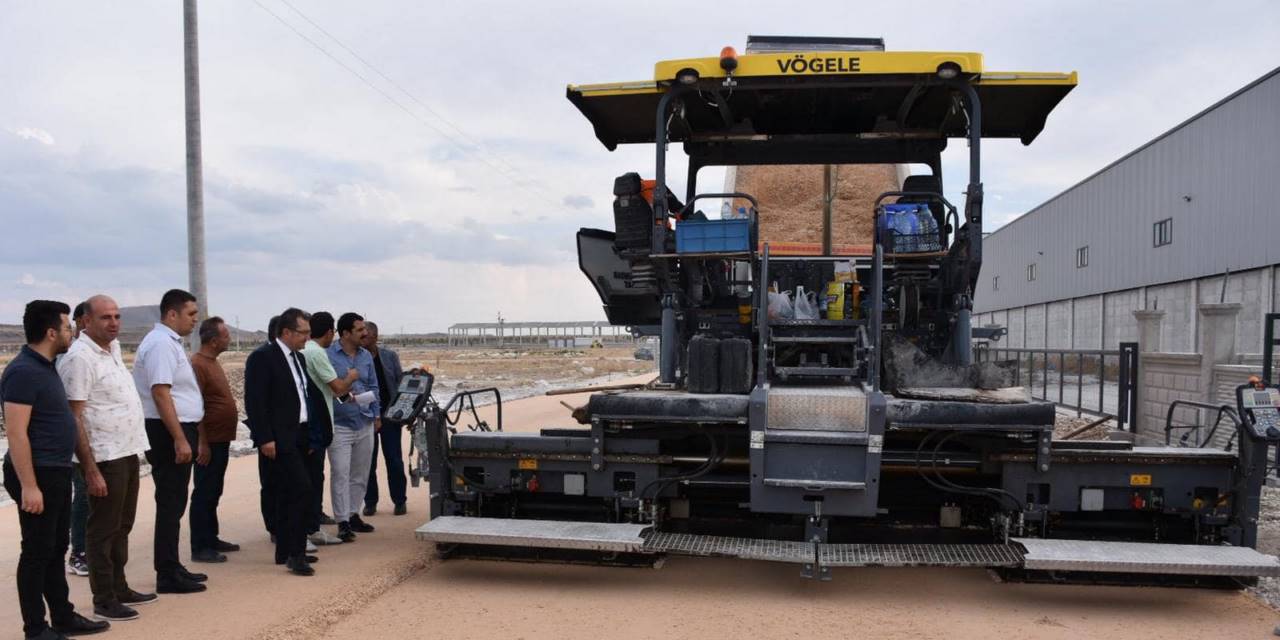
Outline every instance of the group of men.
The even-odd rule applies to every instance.
[[[406,485],[401,451],[402,425],[381,418],[382,407],[388,406],[403,374],[397,353],[377,346],[377,326],[351,311],[335,319],[329,312],[308,313],[291,307],[269,323],[269,341],[250,354],[245,365],[245,413],[258,454],[263,521],[276,545],[275,560],[297,575],[313,575],[316,557],[308,554],[323,545],[353,542],[358,534],[375,531],[361,516],[376,514],[378,498],[375,462],[380,441],[388,467],[388,486],[397,516],[407,514]],[[322,513],[325,459],[329,462],[332,517]],[[337,524],[336,536],[320,528],[325,524]]]
[[[121,310],[111,298],[99,294],[78,305],[74,315],[65,303],[39,300],[27,304],[22,320],[27,343],[0,376],[0,393],[9,445],[3,464],[4,486],[18,506],[22,543],[16,581],[26,637],[52,639],[106,631],[111,622],[137,618],[136,606],[156,601],[159,595],[133,590],[125,574],[139,491],[140,454],[145,454],[155,488],[154,567],[157,593],[185,594],[205,591],[208,576],[189,571],[178,558],[181,520],[190,500],[191,560],[218,564],[241,547],[220,538],[217,510],[240,415],[228,379],[217,358],[232,344],[228,325],[216,316],[199,323],[196,297],[177,288],[164,294],[160,306],[161,319],[138,346],[132,371],[126,366],[119,341]],[[313,576],[316,545],[350,542],[375,528],[360,518],[377,512],[376,459],[379,440],[387,462],[388,488],[397,516],[406,513],[406,484],[401,453],[402,426],[381,419],[381,408],[389,404],[402,375],[398,355],[377,345],[376,327],[357,314],[306,313],[291,307],[272,321],[268,341],[250,355],[245,366],[245,419],[259,456],[263,518],[275,546],[275,560],[296,575]],[[67,573],[88,573],[96,620],[78,614],[71,603],[62,561],[70,542],[74,546]],[[322,512],[325,456],[329,460],[332,519]],[[200,349],[189,357],[182,341],[198,327]],[[337,524],[337,536],[322,530],[321,524]],[[87,503],[83,508],[73,507],[73,495]]]

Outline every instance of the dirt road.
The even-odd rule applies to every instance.
[[[628,569],[471,561],[436,562],[411,533],[425,519],[426,487],[411,488],[409,516],[377,515],[368,520],[379,529],[350,545],[322,548],[315,578],[293,577],[271,563],[271,550],[258,515],[256,461],[248,456],[232,460],[222,514],[224,536],[245,546],[224,565],[188,565],[210,574],[210,590],[202,595],[164,596],[160,602],[140,608],[140,620],[116,624],[108,638],[350,638],[354,637],[457,638],[851,638],[1238,638],[1269,638],[1280,616],[1244,593],[1206,590],[996,584],[981,570],[885,569],[837,570],[829,584],[803,580],[793,565],[671,557],[663,569]],[[18,544],[16,513],[8,506],[0,512],[0,638],[21,637],[13,584]],[[541,397],[510,403],[504,413],[509,428],[573,424],[558,399],[579,405],[586,395]],[[150,541],[154,510],[149,477],[144,479],[130,572],[135,588],[153,589]],[[72,577],[73,597],[81,612],[90,608],[86,579]]]

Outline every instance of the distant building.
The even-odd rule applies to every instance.
[[[1280,69],[1276,69],[989,235],[984,243],[983,265],[975,298],[975,326],[997,324],[1009,328],[1003,346],[1036,348],[1115,349],[1120,342],[1138,340],[1134,309],[1165,309],[1162,351],[1197,352],[1197,302],[1219,302],[1224,271],[1230,270],[1224,301],[1244,304],[1238,318],[1237,352],[1261,352],[1263,314],[1280,309],[1280,127]]]

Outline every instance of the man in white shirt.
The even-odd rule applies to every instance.
[[[187,505],[194,446],[198,440],[197,425],[203,417],[203,401],[194,372],[181,340],[195,329],[198,317],[196,298],[186,291],[175,289],[165,293],[160,303],[161,319],[138,346],[133,372],[134,381],[142,403],[150,449],[146,456],[152,467],[156,505],[154,549],[154,565],[157,575],[157,591],[161,593],[190,593],[204,591],[206,576],[189,572],[180,564],[178,551],[181,520]]]
[[[139,455],[148,449],[142,405],[130,373],[123,361],[118,340],[121,316],[117,304],[110,297],[99,295],[88,299],[83,331],[57,365],[71,408],[92,451],[95,465],[84,465],[91,484],[105,484],[105,495],[90,495],[86,537],[90,586],[93,593],[95,615],[101,619],[117,621],[136,618],[138,613],[128,605],[146,604],[157,599],[154,593],[139,593],[129,586],[124,571],[128,556],[128,537],[134,523],[139,487]]]

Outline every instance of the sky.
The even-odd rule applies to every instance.
[[[804,2],[502,2],[428,3],[316,0],[205,0],[200,7],[200,65],[209,311],[251,330],[287,306],[335,312],[356,311],[381,323],[384,333],[441,331],[453,322],[603,320],[599,299],[577,267],[574,234],[579,227],[611,228],[612,178],[630,170],[652,175],[652,146],[624,146],[610,153],[596,140],[589,124],[564,97],[567,84],[651,79],[657,60],[716,55],[723,45],[743,47],[747,34],[881,36],[890,50],[981,51],[988,71],[1079,71],[1079,81],[1030,147],[1011,140],[983,143],[987,230],[992,231],[1280,65],[1280,3],[1269,0],[1232,2]],[[187,286],[182,7],[176,0],[94,4],[73,0],[0,0],[0,323],[17,323],[28,299],[77,301],[96,293],[109,293],[123,305],[156,304],[165,289]],[[949,189],[960,190],[966,170],[964,144],[954,140],[943,161]],[[677,193],[683,192],[683,155],[675,146],[669,160]],[[718,188],[721,178],[708,168],[699,183]]]

